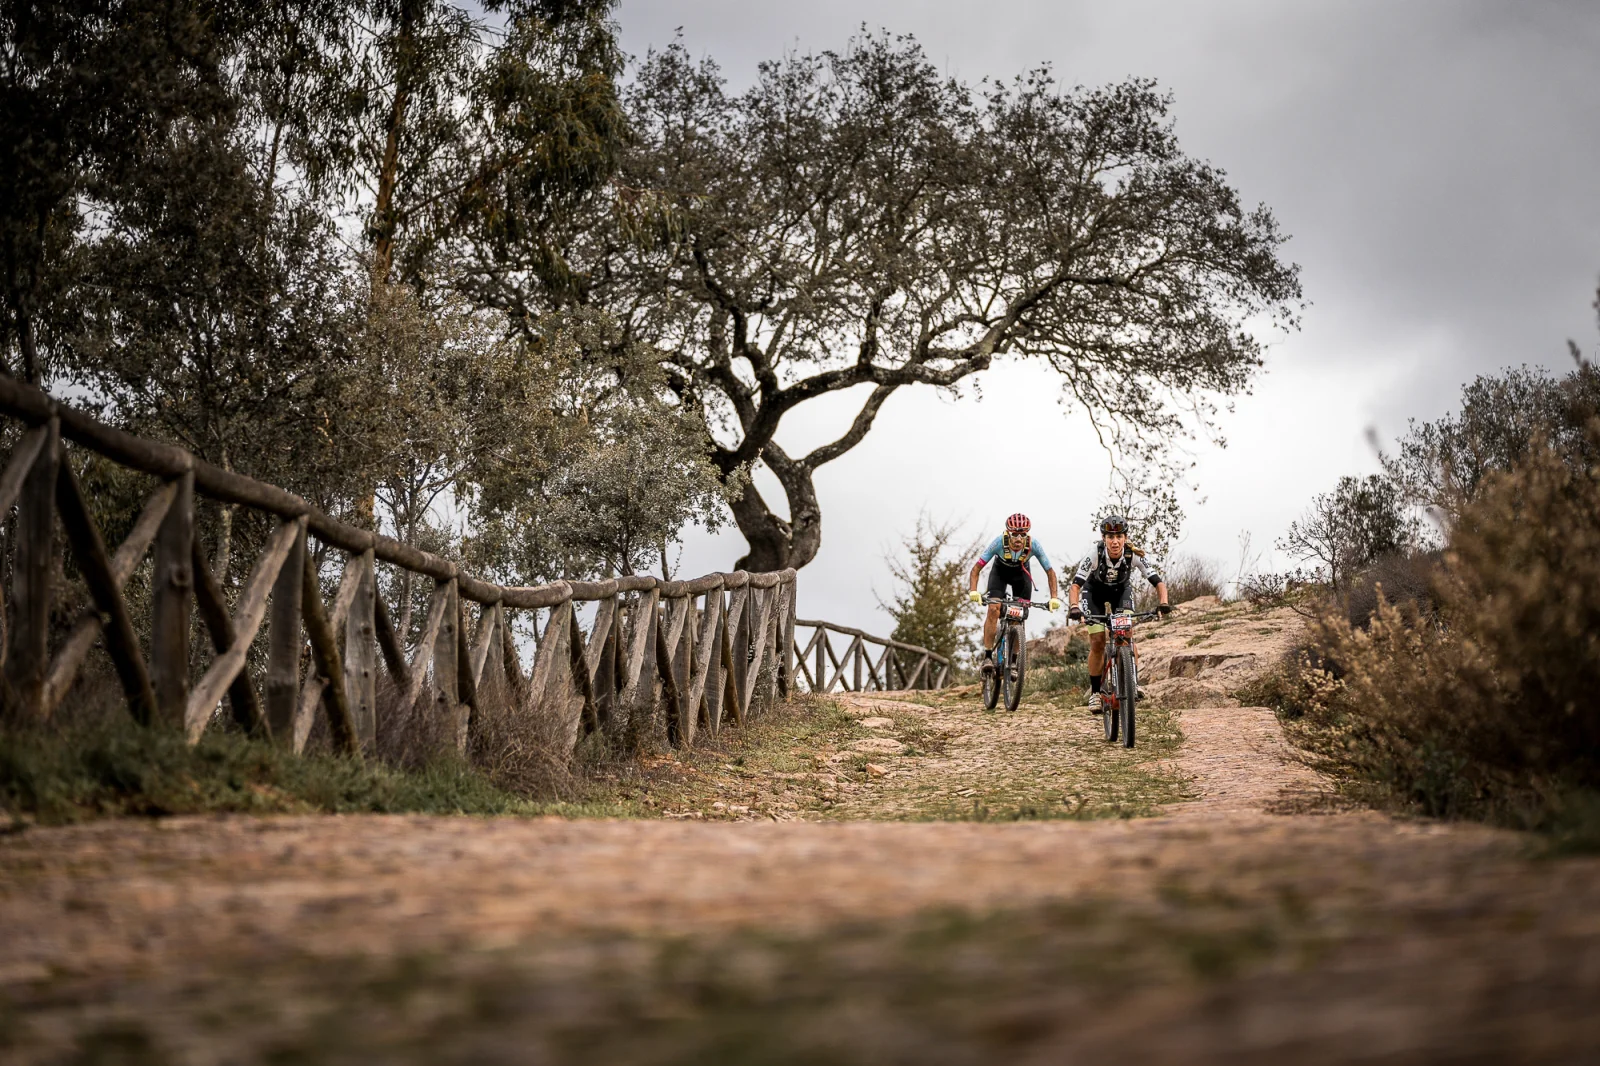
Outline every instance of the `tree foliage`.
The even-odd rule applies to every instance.
[[[588,301],[613,309],[630,341],[655,349],[676,395],[705,411],[718,439],[713,459],[728,473],[760,461],[775,474],[787,498],[789,519],[780,518],[757,491],[746,492],[733,512],[752,549],[742,565],[763,568],[805,564],[818,550],[821,526],[813,473],[859,444],[892,393],[909,385],[955,386],[1006,355],[1043,361],[1059,374],[1067,397],[1094,417],[1109,443],[1149,461],[1195,415],[1204,423],[1215,410],[1211,397],[1242,391],[1260,361],[1260,347],[1243,323],[1258,312],[1291,324],[1299,291],[1297,269],[1278,258],[1284,239],[1266,208],[1245,209],[1222,172],[1181,152],[1168,115],[1169,100],[1146,80],[1063,93],[1046,70],[974,89],[941,75],[912,38],[857,39],[847,50],[769,61],[747,93],[729,94],[713,63],[694,63],[678,44],[647,56],[625,98],[637,137],[621,171],[630,209],[576,247]],[[850,427],[839,439],[793,456],[775,438],[787,413],[826,394],[860,388],[866,391]]]
[[[1600,414],[1600,370],[1579,358],[1573,371],[1558,380],[1542,369],[1524,366],[1478,377],[1463,388],[1460,409],[1431,422],[1412,422],[1394,455],[1385,458],[1385,468],[1411,500],[1453,518],[1477,497],[1490,473],[1509,471],[1542,440],[1574,466],[1586,466],[1600,460],[1587,429],[1589,421]]]
[[[615,83],[621,67],[608,0],[500,0],[475,9],[441,0],[278,0],[246,10],[210,0],[74,0],[57,6],[7,2],[0,12],[1,234],[6,258],[0,339],[12,368],[48,386],[66,385],[117,424],[298,492],[339,517],[382,525],[402,540],[462,558],[511,582],[641,568],[659,557],[686,520],[714,522],[738,479],[710,468],[703,416],[670,396],[657,364],[617,345],[600,312],[558,307],[571,284],[565,249],[577,215],[602,209],[626,126]],[[241,578],[266,527],[211,506],[200,519],[223,583]],[[507,302],[502,274],[514,278],[522,303]],[[135,486],[116,499],[137,506]]]
[[[1293,523],[1277,545],[1278,549],[1303,562],[1309,562],[1327,576],[1336,593],[1346,592],[1350,581],[1356,572],[1385,556],[1414,549],[1428,539],[1421,520],[1407,507],[1403,494],[1392,480],[1377,474],[1363,479],[1344,475],[1333,491],[1317,495],[1304,515]]]
[[[926,648],[957,663],[969,661],[975,655],[978,618],[969,608],[965,575],[978,546],[956,544],[957,529],[952,525],[935,523],[923,514],[918,520],[915,532],[902,542],[903,554],[886,558],[886,566],[897,587],[890,601],[879,603],[895,621],[891,639]]]

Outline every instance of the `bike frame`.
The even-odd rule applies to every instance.
[[[983,605],[999,604],[1002,608],[996,638],[995,652],[998,654],[1012,629],[1024,623],[1034,602],[1030,600],[1016,599],[1009,593],[1002,597],[994,597],[986,593],[983,598]]]
[[[1084,614],[1084,625],[1097,624],[1104,626],[1110,636],[1107,642],[1105,670],[1114,669],[1115,654],[1118,649],[1131,646],[1137,660],[1137,646],[1133,636],[1134,623],[1152,620],[1160,615],[1158,610],[1135,612],[1125,610],[1094,615]],[[1120,698],[1111,686],[1111,692],[1102,686],[1101,694],[1103,702],[1109,702],[1113,709],[1120,709]]]

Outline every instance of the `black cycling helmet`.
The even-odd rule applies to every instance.
[[[1104,534],[1126,534],[1128,530],[1128,524],[1125,518],[1116,514],[1112,514],[1103,518],[1100,523],[1100,531]]]

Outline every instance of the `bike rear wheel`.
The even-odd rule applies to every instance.
[[[1004,684],[1005,704],[1008,711],[1015,711],[1020,703],[1026,666],[1026,639],[1023,625],[1008,626],[1007,655],[1003,680]]]
[[[1132,748],[1135,743],[1135,715],[1137,695],[1137,669],[1132,647],[1124,646],[1118,650],[1118,678],[1122,741],[1125,747]]]
[[[991,662],[993,670],[982,675],[983,693],[983,703],[986,710],[993,710],[998,702],[1001,690],[1001,675],[1005,668],[1004,661],[1007,649],[1006,634],[1002,626]]]

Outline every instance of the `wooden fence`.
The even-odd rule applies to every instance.
[[[0,474],[0,517],[17,508],[12,544],[9,623],[0,680],[8,713],[47,720],[69,692],[90,649],[100,641],[109,653],[132,713],[142,723],[181,727],[195,742],[225,705],[237,725],[302,751],[321,712],[334,748],[354,756],[373,749],[378,731],[378,659],[407,709],[429,700],[464,749],[479,716],[498,710],[550,716],[568,743],[642,713],[680,747],[693,744],[698,730],[739,722],[795,688],[795,573],[719,573],[684,582],[637,576],[512,588],[478,580],[447,560],[333,519],[293,494],[201,461],[184,450],[125,434],[10,378],[0,376],[0,410],[28,426]],[[161,480],[121,545],[108,549],[63,446],[64,439]],[[194,531],[196,495],[273,515],[276,525],[243,585],[230,597],[218,583]],[[419,638],[408,647],[378,591],[380,562],[433,579],[432,595]],[[892,669],[911,687],[926,680],[929,652],[816,623],[821,626],[806,649],[829,654],[826,629],[856,637],[853,688],[861,689],[861,641],[886,644],[886,656],[867,671],[880,688]],[[52,584],[58,571],[57,518],[93,604],[52,641]],[[123,592],[151,553],[149,651],[146,657]],[[344,566],[332,603],[326,603],[308,537]],[[514,612],[531,612],[537,651],[525,672],[514,633]],[[209,639],[210,656],[195,656],[191,643],[195,611]],[[265,626],[264,670],[249,667],[250,650]],[[908,676],[893,658],[895,649],[922,657]],[[597,603],[592,622],[582,625],[575,604]]]
[[[813,628],[811,639],[802,649],[796,646],[798,671],[808,690],[814,692],[849,691],[853,692],[943,688],[950,680],[951,664],[949,660],[924,648],[873,636],[860,630],[821,621],[795,619],[794,626]],[[832,645],[830,634],[848,638],[841,655]],[[876,663],[867,649],[868,644],[880,647]]]

